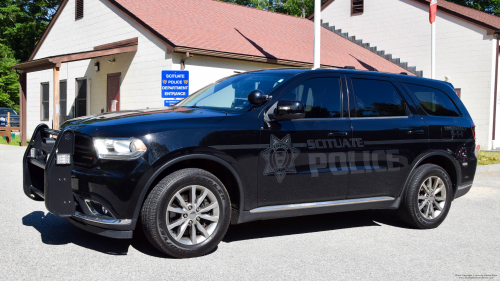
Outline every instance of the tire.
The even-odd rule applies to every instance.
[[[416,228],[421,229],[430,229],[438,227],[445,219],[450,209],[453,196],[452,182],[449,176],[445,170],[439,166],[432,164],[424,164],[413,171],[410,177],[410,180],[404,191],[401,204],[398,210],[398,214],[403,221]]]
[[[173,257],[180,258],[188,258],[202,256],[214,250],[223,238],[228,228],[230,221],[230,198],[225,188],[220,180],[212,174],[202,169],[189,168],[177,171],[167,176],[156,185],[148,196],[141,210],[141,218],[144,232],[149,241],[159,250]],[[193,205],[193,186],[195,191],[195,199]]]

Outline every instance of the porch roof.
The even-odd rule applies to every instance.
[[[104,45],[94,47],[94,50],[55,56],[19,63],[11,67],[18,70],[24,73],[27,73],[60,67],[61,63],[75,61],[83,60],[106,56],[137,51],[138,45],[138,37],[126,40],[120,41]]]

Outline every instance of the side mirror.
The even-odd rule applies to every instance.
[[[279,100],[273,113],[269,116],[271,120],[275,121],[279,121],[296,119],[300,119],[305,117],[305,108],[302,102],[293,100]]]
[[[267,101],[269,97],[270,96],[265,95],[261,90],[253,90],[248,94],[248,98],[249,102],[253,105],[260,105]]]

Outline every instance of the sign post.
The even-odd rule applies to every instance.
[[[184,99],[189,95],[189,71],[182,70],[184,71],[162,71],[161,86],[161,94],[164,101],[164,106],[171,106]]]

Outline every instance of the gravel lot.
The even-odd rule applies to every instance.
[[[170,259],[149,245],[143,236],[137,232],[133,240],[116,240],[102,237],[83,231],[64,220],[47,213],[43,202],[30,201],[22,192],[22,169],[21,165],[24,148],[0,145],[0,193],[5,201],[0,206],[0,280],[40,279],[115,280],[121,279],[202,280],[336,280],[479,280],[473,275],[494,276],[486,280],[500,280],[500,172],[478,174],[472,190],[465,196],[453,202],[451,210],[445,222],[438,229],[421,231],[408,228],[400,222],[392,211],[368,211],[333,214],[255,222],[230,227],[226,237],[216,250],[207,256],[186,260]]]

